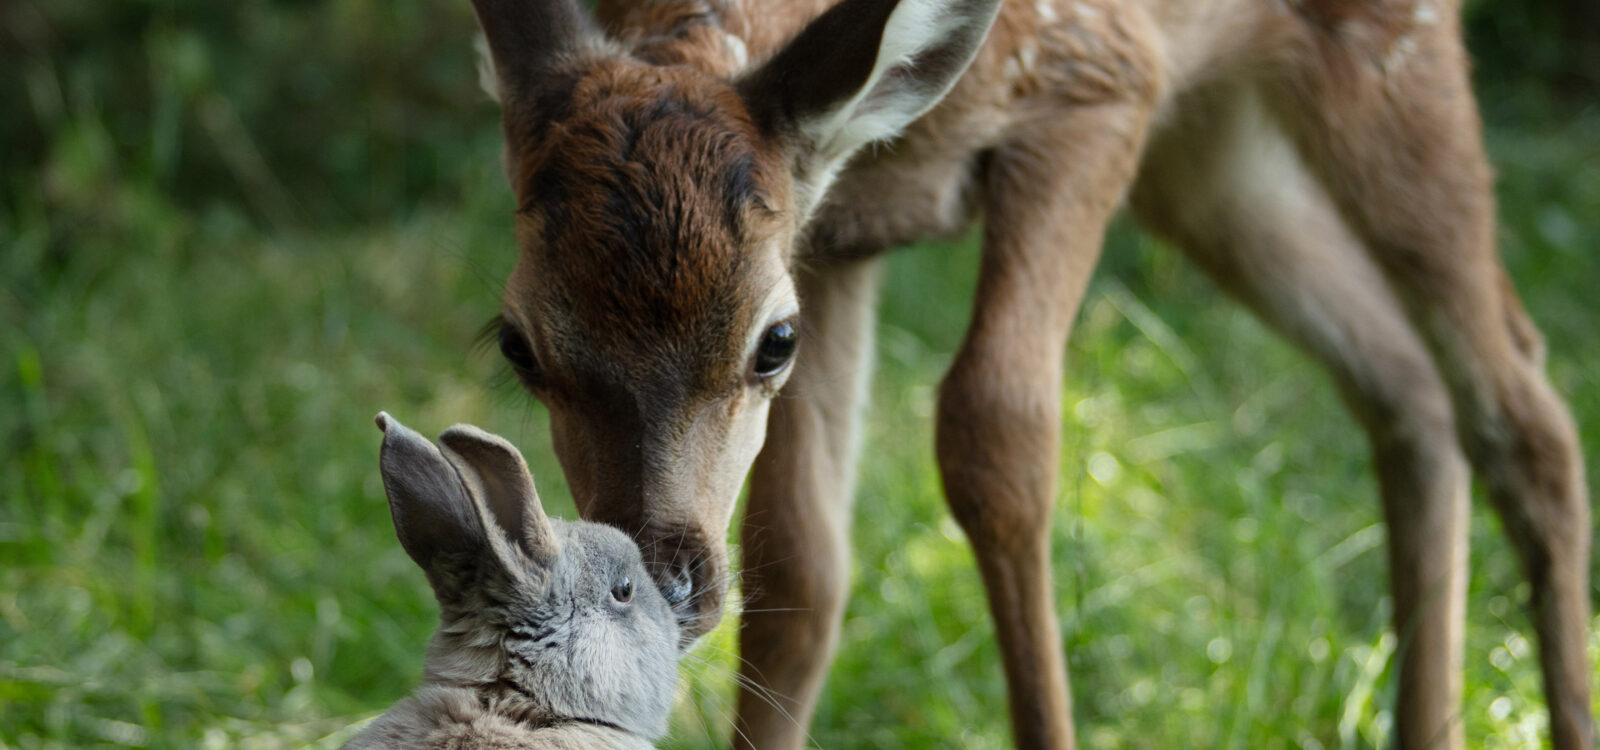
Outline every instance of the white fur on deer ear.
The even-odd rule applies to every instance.
[[[495,68],[486,37],[480,33],[474,39],[474,49],[478,56],[477,71],[480,88],[496,103],[502,103],[499,78]]]
[[[760,125],[778,136],[797,140],[797,177],[806,196],[820,196],[845,162],[864,144],[897,136],[905,127],[939,102],[970,64],[997,15],[1001,0],[843,0],[814,21],[770,60],[738,84]]]
[[[507,539],[518,544],[522,553],[537,564],[546,565],[559,554],[559,545],[552,526],[543,509],[529,470],[520,452],[505,439],[470,425],[457,425],[445,430],[439,441],[463,466],[462,474],[470,490],[477,495]]]

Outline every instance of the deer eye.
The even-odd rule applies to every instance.
[[[612,597],[617,601],[621,603],[626,603],[630,601],[633,595],[633,584],[629,578],[624,577],[612,587],[611,592]]]
[[[783,320],[774,324],[766,331],[757,347],[753,367],[755,375],[762,378],[769,378],[778,374],[788,365],[793,358],[797,348],[797,336],[792,320]]]
[[[498,344],[502,354],[506,359],[517,371],[520,377],[528,378],[536,372],[536,364],[530,347],[526,339],[510,323],[502,323],[498,333]]]

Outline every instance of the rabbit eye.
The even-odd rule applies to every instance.
[[[611,593],[615,600],[622,603],[626,603],[631,600],[633,593],[633,584],[629,578],[623,577],[618,583],[613,586]]]

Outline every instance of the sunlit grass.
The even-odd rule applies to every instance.
[[[0,747],[326,747],[415,686],[435,610],[424,580],[395,541],[377,477],[374,412],[385,408],[427,432],[466,420],[507,435],[527,453],[549,510],[573,515],[540,410],[500,379],[495,358],[470,346],[512,261],[506,205],[487,140],[466,202],[353,231],[264,234],[225,216],[130,212],[84,228],[71,248],[50,248],[34,228],[51,217],[21,213],[0,223],[0,596]],[[1171,252],[1118,227],[1071,344],[1055,533],[1057,593],[1080,736],[1089,748],[1249,747],[1357,748],[1389,745],[1394,678],[1379,512],[1362,437],[1319,371],[1215,292]],[[906,250],[890,260],[856,516],[853,597],[812,736],[820,747],[1006,747],[1010,742],[998,656],[970,552],[945,512],[931,452],[933,388],[959,339],[977,252],[971,241]],[[1493,131],[1502,183],[1503,250],[1550,342],[1552,376],[1577,411],[1592,476],[1600,466],[1600,353],[1591,343],[1600,277],[1600,121],[1592,114],[1568,127]],[[1492,514],[1475,508],[1464,721],[1477,747],[1532,747],[1543,722],[1538,676],[1522,603],[1528,595]],[[729,622],[693,657],[670,746],[697,747],[726,741],[736,638]]]

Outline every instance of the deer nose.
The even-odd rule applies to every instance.
[[[676,607],[689,599],[693,590],[693,583],[687,568],[675,566],[663,575],[660,585],[663,596],[671,606]]]

